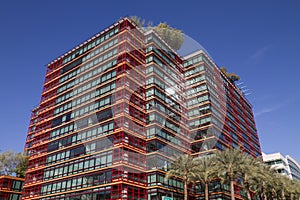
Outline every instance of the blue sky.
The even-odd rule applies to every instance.
[[[299,106],[300,98],[299,86],[300,62],[300,1],[289,0],[285,1],[272,0],[260,1],[225,1],[221,0],[203,1],[128,1],[66,0],[62,1],[54,0],[49,1],[31,0],[21,1],[12,0],[0,2],[0,46],[1,72],[0,85],[1,89],[0,108],[0,132],[1,138],[0,147],[2,151],[10,148],[17,151],[22,151],[28,127],[31,109],[39,104],[46,66],[49,62],[113,23],[123,16],[136,15],[156,23],[167,21],[170,25],[181,29],[185,34],[199,42],[209,52],[218,66],[226,66],[229,71],[233,71],[241,76],[241,81],[252,92],[247,97],[253,105],[258,130],[263,151],[268,153],[280,151],[284,154],[289,154],[300,161],[299,145],[300,141],[300,110]]]

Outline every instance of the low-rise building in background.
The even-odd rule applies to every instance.
[[[263,161],[267,164],[271,166],[276,169],[278,173],[287,175],[290,178],[296,180],[300,180],[300,165],[295,159],[288,155],[284,156],[280,153],[267,154],[263,153]]]
[[[0,200],[17,200],[21,199],[22,189],[24,183],[24,179],[15,177],[13,176],[0,176]]]

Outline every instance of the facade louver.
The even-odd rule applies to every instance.
[[[176,156],[186,153],[196,156],[212,153],[217,150],[239,147],[254,157],[262,156],[251,106],[245,98],[239,88],[225,77],[204,50],[200,50],[185,57],[179,55],[153,31],[140,29],[129,18],[124,18],[50,63],[47,68],[40,104],[32,113],[25,148],[30,156],[22,199],[58,199],[62,200],[81,199],[118,199],[159,200],[166,195],[175,199],[183,199],[183,184],[180,179],[163,180],[169,165]],[[190,199],[203,199],[203,194],[191,185],[190,192]],[[211,199],[226,198],[226,189],[217,188]],[[243,195],[237,192],[237,198]]]

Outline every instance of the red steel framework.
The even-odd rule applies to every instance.
[[[21,199],[22,190],[23,182],[24,184],[24,179],[11,176],[7,176],[3,175],[5,176],[0,176],[0,199],[8,200],[11,199]]]
[[[236,86],[228,80],[210,60],[208,55],[201,50],[197,56],[202,56],[203,60],[193,64],[186,65],[192,58],[184,59],[176,53],[154,32],[146,33],[138,28],[131,20],[125,18],[98,34],[48,65],[40,105],[32,111],[25,148],[30,156],[28,169],[26,175],[22,199],[44,199],[85,198],[89,195],[98,198],[114,200],[119,199],[159,199],[163,196],[171,196],[180,199],[183,193],[181,179],[173,179],[167,183],[158,181],[165,175],[167,167],[177,153],[189,153],[196,156],[204,153],[208,153],[237,145],[255,157],[261,154],[251,106]],[[95,97],[95,103],[109,96],[110,104],[95,110],[90,114],[75,119],[71,117],[72,113],[68,108],[60,113],[56,112],[57,108],[76,98],[72,96],[62,102],[60,99],[70,93],[71,89],[61,92],[59,88],[72,82],[76,77],[72,77],[63,82],[61,78],[67,74],[74,73],[84,65],[82,59],[94,53],[96,48],[91,46],[103,36],[109,38],[103,42],[103,46],[116,39],[118,44],[104,51],[103,55],[115,47],[117,54],[102,62],[110,61],[115,59],[116,63],[100,74],[104,75],[115,72],[115,76],[104,82],[94,86],[96,91],[115,83],[115,89],[106,94]],[[113,122],[113,128],[104,135],[90,136],[86,142],[76,138],[78,133]],[[207,90],[196,94],[197,98],[206,95],[210,97],[205,101],[193,106],[187,104],[194,96],[185,95],[189,91],[202,85],[213,88],[215,84],[219,86],[214,89]],[[186,88],[185,84],[192,78],[185,75],[187,71],[196,68],[201,65],[208,69],[193,74],[193,77],[204,75],[214,80],[214,84],[207,80],[192,84]],[[215,124],[216,122],[208,121],[194,128],[189,125],[194,120],[200,120],[206,117],[210,117],[223,123],[221,127]],[[150,79],[159,81],[167,88],[172,88],[178,96],[168,97],[164,88],[156,83],[145,84]],[[191,184],[190,199],[200,199],[204,195],[197,193]],[[111,160],[105,164],[94,162],[102,159],[101,155],[111,156]],[[57,130],[66,128],[70,131],[57,136],[50,135]],[[189,117],[189,112],[196,110],[202,110],[196,118]],[[88,155],[87,151],[96,140],[95,151]],[[153,67],[163,75],[154,72],[146,74],[146,69]],[[207,149],[200,149],[205,144],[211,144],[210,140],[214,140],[215,144]],[[68,151],[73,153],[67,157],[57,156]],[[207,136],[209,129],[220,134]],[[72,125],[82,123],[82,127],[68,128]],[[225,191],[215,191],[214,195],[223,195]],[[92,82],[98,74],[82,83]],[[236,196],[240,199],[240,190],[237,185]],[[151,97],[146,94],[150,90],[155,91]],[[63,170],[72,166],[72,173]],[[169,100],[162,99],[158,94],[164,95]],[[156,131],[154,135],[148,135],[152,130]],[[158,121],[164,117],[164,124]],[[218,97],[214,97],[215,93],[222,94]],[[62,116],[67,120],[62,123]],[[51,170],[56,172],[50,176]],[[111,142],[103,144],[104,140]],[[148,47],[153,50],[147,52]],[[148,62],[148,58],[155,59]],[[211,101],[213,96],[216,102]],[[86,166],[84,163],[93,163]],[[218,110],[218,116],[214,110]],[[229,115],[236,119],[231,119]]]
[[[114,130],[112,139],[113,143],[112,159],[112,163],[115,167],[112,168],[111,191],[111,199],[118,199],[130,194],[139,199],[146,198],[146,193],[145,152],[145,124],[146,120],[145,105],[145,89],[143,84],[145,81],[145,59],[143,51],[143,35],[127,20],[118,24],[118,54],[116,68],[116,90],[114,96],[114,104],[111,106],[114,113]],[[42,185],[44,184],[43,179],[48,146],[50,135],[57,94],[57,87],[62,68],[62,58],[61,58],[48,66],[42,95],[41,102],[38,108],[34,109],[31,118],[25,149],[27,149],[30,155],[29,166],[26,176],[25,186],[23,192],[23,199],[39,199]],[[132,92],[132,88],[137,89]],[[139,163],[138,167],[135,163]]]

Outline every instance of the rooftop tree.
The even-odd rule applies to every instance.
[[[221,67],[220,70],[233,84],[234,82],[239,80],[240,78],[237,74],[233,73],[231,73],[227,72],[227,71],[226,67]]]
[[[148,28],[154,30],[169,46],[175,50],[179,50],[182,45],[184,41],[184,37],[183,36],[182,31],[172,27],[165,22],[164,23],[160,23],[156,26],[152,26],[152,22],[148,22]],[[132,16],[131,19],[133,21],[138,25],[136,26],[143,27],[145,24],[145,20],[140,18],[136,16]]]

